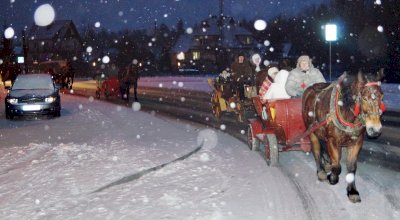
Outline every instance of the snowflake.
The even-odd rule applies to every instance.
[[[226,125],[222,124],[221,126],[220,124],[220,129],[223,130],[227,129],[226,128]]]

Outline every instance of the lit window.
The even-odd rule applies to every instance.
[[[238,38],[241,43],[245,45],[253,44],[252,43],[252,38],[248,36],[239,36]]]
[[[199,60],[200,58],[200,52],[198,51],[194,51],[192,54],[192,59],[195,60]]]
[[[246,37],[246,44],[251,44],[252,42],[250,37]]]

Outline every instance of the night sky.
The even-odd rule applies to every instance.
[[[36,9],[41,5],[47,3],[51,4],[55,10],[56,14],[56,19],[72,19],[78,28],[78,29],[85,25],[93,25],[100,21],[101,27],[114,31],[125,29],[137,29],[153,27],[156,20],[158,25],[162,23],[166,24],[170,27],[174,26],[180,18],[185,22],[185,27],[189,27],[198,22],[206,18],[211,14],[216,15],[219,11],[219,0],[55,0],[51,1],[37,0],[0,0],[0,21],[2,26],[6,22],[8,26],[12,26],[17,32],[26,26],[30,27],[33,23],[33,15]],[[330,0],[303,0],[299,1],[287,0],[225,0],[224,7],[224,14],[239,19],[244,18],[248,20],[253,19],[268,19],[282,13],[286,15],[291,16],[297,13],[303,8],[315,4],[327,3]]]

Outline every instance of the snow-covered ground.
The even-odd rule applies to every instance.
[[[159,116],[155,113],[140,112],[140,103],[127,107],[119,106],[89,98],[66,95],[62,95],[62,117],[48,120],[24,120],[8,121],[4,119],[4,103],[0,101],[0,219],[191,219],[383,219],[400,219],[400,190],[398,186],[400,174],[384,168],[362,163],[358,165],[357,182],[363,203],[353,204],[348,201],[345,190],[345,164],[339,185],[331,186],[317,181],[312,156],[301,152],[290,152],[280,154],[280,167],[268,167],[259,154],[250,151],[246,145],[221,131],[207,128],[197,124]],[[206,77],[198,80],[206,83],[189,83],[189,79],[175,78],[160,80],[142,78],[139,84],[161,86],[168,88],[193,88],[198,84],[198,90],[207,91]],[[4,90],[0,96],[4,98]]]

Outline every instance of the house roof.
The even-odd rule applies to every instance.
[[[217,16],[213,16],[209,18],[202,21],[200,26],[197,26],[192,34],[197,36],[202,35],[220,35],[222,30],[223,34],[244,35],[252,35],[249,31],[242,27],[231,18],[227,17],[224,17],[223,22],[222,29],[221,31],[219,21],[220,20]]]
[[[47,26],[42,27],[42,26],[33,25],[30,30],[29,33],[29,39],[42,40],[52,39],[56,37],[57,36],[63,36],[67,33],[68,27],[72,26],[76,31],[74,24],[71,20],[56,20],[51,24]]]
[[[171,51],[172,53],[186,52],[192,49],[196,48],[194,41],[197,38],[203,36],[219,36],[222,40],[222,46],[230,48],[238,48],[249,47],[249,45],[246,46],[241,43],[237,37],[240,36],[251,36],[254,40],[252,33],[244,28],[239,26],[239,24],[232,19],[234,18],[225,17],[223,20],[223,26],[220,25],[219,17],[213,16],[209,18],[202,21],[200,25],[195,26],[192,34],[188,34],[186,33],[180,36]],[[250,45],[251,48],[256,45]],[[256,44],[255,39],[253,44]]]
[[[182,34],[178,39],[175,45],[171,48],[171,52],[174,53],[186,52],[187,51],[191,48],[193,41],[192,36],[187,34]]]

